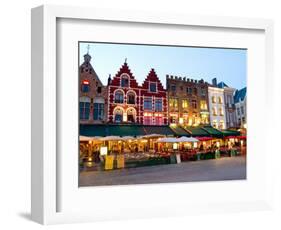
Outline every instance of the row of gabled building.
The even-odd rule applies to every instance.
[[[246,88],[239,90],[229,87],[223,82],[217,84],[216,79],[210,84],[202,80],[195,80],[183,77],[166,75],[166,90],[158,77],[154,69],[151,69],[141,85],[137,82],[126,61],[124,63],[119,70],[113,77],[109,76],[107,86],[104,86],[98,76],[90,62],[92,57],[88,54],[84,54],[84,61],[79,70],[80,74],[80,124],[131,124],[154,125],[162,126],[165,125],[178,124],[184,126],[194,126],[211,124],[215,128],[221,129],[242,127],[246,122]]]

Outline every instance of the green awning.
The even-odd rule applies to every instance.
[[[229,136],[239,136],[240,134],[240,132],[235,130],[223,130],[222,132],[224,137],[225,135],[226,137]]]
[[[172,131],[173,131],[176,136],[185,136],[189,137],[191,136],[190,132],[189,132],[182,127],[178,126],[175,126],[171,125],[170,127]]]
[[[158,134],[170,136],[170,135],[174,135],[174,133],[169,126],[148,126],[144,125],[143,127],[145,134],[145,135],[150,134]]]
[[[142,126],[134,125],[108,125],[107,128],[108,128],[108,132],[107,136],[136,136],[145,135],[145,133]]]
[[[223,137],[223,133],[217,129],[216,129],[211,126],[203,126],[202,129],[203,129],[209,133],[212,137]]]
[[[131,125],[105,124],[80,124],[80,135],[85,136],[135,136],[139,136],[151,134],[172,135],[174,135],[174,133],[170,128],[169,126],[157,126],[135,125]]]
[[[184,128],[189,131],[190,131],[192,136],[195,137],[210,137],[210,134],[206,131],[200,127],[196,127],[188,126]]]
[[[92,125],[84,124],[80,124],[80,135],[85,136],[93,136],[91,137],[98,136],[104,136],[108,135],[106,133],[106,126],[104,125]]]

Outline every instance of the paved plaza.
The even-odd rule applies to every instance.
[[[79,182],[79,186],[94,186],[117,185],[142,184],[161,183],[181,182],[208,181],[231,180],[246,179],[246,157],[242,156],[237,157],[227,157],[218,159],[189,162],[183,162],[179,164],[172,164],[152,166],[106,171],[84,171],[80,173]]]

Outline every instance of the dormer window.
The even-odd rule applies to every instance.
[[[149,87],[150,92],[157,92],[157,84],[155,83],[151,83],[150,82]]]
[[[81,90],[84,94],[85,93],[89,92],[90,88],[90,84],[88,80],[83,80],[81,86]]]
[[[121,78],[121,87],[129,87],[129,81],[128,76],[124,75],[122,75]]]

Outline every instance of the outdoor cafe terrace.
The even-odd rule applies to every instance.
[[[241,154],[246,155],[246,136],[241,136],[240,132],[233,130],[225,130],[221,131],[207,125],[194,127],[187,127],[171,125],[167,126],[128,125],[108,124],[80,124],[80,162],[81,170],[104,170],[164,164],[179,163],[182,161],[196,160],[215,159],[224,156],[233,156]]]

